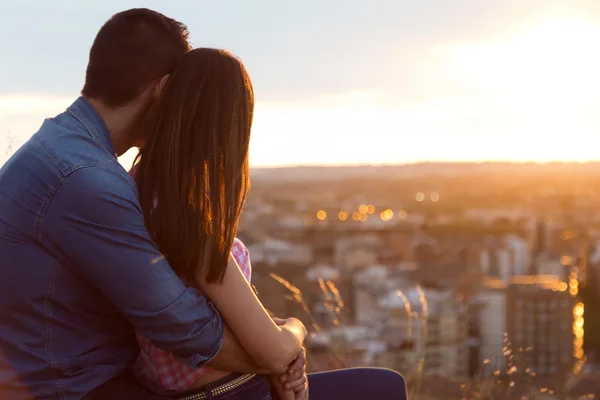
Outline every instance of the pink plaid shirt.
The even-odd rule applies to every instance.
[[[135,372],[138,378],[155,386],[158,384],[160,388],[164,390],[177,392],[184,391],[189,388],[191,384],[208,371],[208,367],[196,368],[192,368],[187,364],[176,359],[173,354],[156,348],[149,340],[136,332],[137,339],[141,349],[140,355],[137,360],[134,366]],[[231,253],[238,264],[249,283],[251,279],[251,265],[248,251],[243,242],[236,238],[233,244]]]

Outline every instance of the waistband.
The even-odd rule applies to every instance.
[[[232,374],[225,377],[203,387],[195,389],[194,388],[195,394],[184,395],[181,397],[177,397],[177,400],[206,400],[209,392],[213,398],[214,397],[226,393],[246,383],[256,377],[256,374]]]

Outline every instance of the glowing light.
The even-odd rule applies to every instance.
[[[569,292],[572,296],[576,296],[578,293],[578,281],[574,278],[575,274],[571,273],[571,278],[569,282]]]
[[[568,288],[568,286],[566,282],[561,282],[558,289],[563,292],[567,290]]]
[[[584,304],[580,302],[576,304],[576,305],[573,312],[575,316],[580,317],[582,317],[584,313]]]
[[[398,213],[398,217],[403,220],[407,218],[408,214],[406,210],[400,210]]]
[[[345,211],[343,210],[338,213],[338,219],[341,221],[346,221],[348,218],[348,213]]]
[[[359,210],[360,213],[363,214],[367,214],[368,212],[368,206],[363,204],[364,205],[360,205]]]
[[[573,280],[571,280],[569,284],[570,289],[571,288],[575,288],[579,286],[578,285],[577,281]]]
[[[562,256],[560,260],[561,265],[562,265],[566,266],[571,264],[572,262],[572,258],[569,256],[565,256],[567,255],[563,256]]]
[[[323,210],[319,210],[316,215],[318,220],[325,220],[327,217],[327,213]]]
[[[571,280],[576,280],[577,278],[577,274],[575,272],[571,272],[573,273],[570,273],[569,278]]]
[[[367,213],[372,215],[373,213],[374,215],[375,210],[375,206],[373,205],[368,205],[367,209]]]
[[[430,197],[432,202],[437,202],[440,200],[440,196],[439,193],[435,192],[433,193],[432,193]]]
[[[386,209],[380,213],[380,216],[382,220],[387,221],[391,220],[393,217],[393,211],[390,209]]]
[[[352,215],[353,220],[356,221],[360,221],[361,214],[359,213],[361,212],[355,211]]]
[[[425,196],[422,192],[418,192],[420,193],[417,193],[415,197],[416,201],[421,202],[423,202],[425,198]]]
[[[360,221],[362,222],[366,222],[368,218],[368,215],[364,214],[360,214]]]

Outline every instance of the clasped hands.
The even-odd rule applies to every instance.
[[[288,367],[287,371],[283,374],[276,377],[278,381],[282,386],[285,391],[292,391],[294,394],[294,400],[308,400],[308,380],[306,372],[306,352],[303,346],[296,358]],[[278,319],[274,318],[274,321],[278,324],[284,324],[285,320]]]

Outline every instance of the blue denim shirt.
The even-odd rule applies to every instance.
[[[0,398],[15,400],[35,398],[54,399],[77,399],[121,372],[135,360],[138,350],[133,331],[134,327],[160,348],[174,353],[195,366],[201,366],[213,358],[220,349],[223,337],[223,321],[210,302],[180,282],[146,231],[134,181],[117,161],[108,130],[100,116],[84,98],[78,98],[66,112],[45,121],[38,132],[14,154],[0,170]]]

